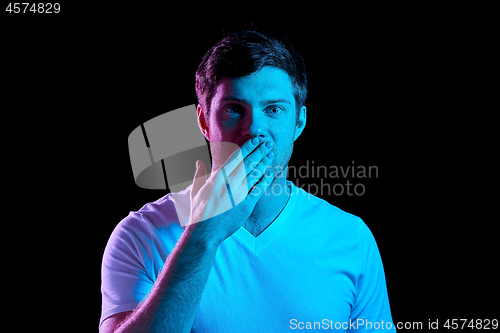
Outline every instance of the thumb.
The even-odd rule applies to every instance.
[[[191,198],[195,197],[201,188],[206,182],[207,177],[207,173],[205,165],[201,160],[197,160],[196,164],[197,168],[194,176],[193,183],[191,190]]]

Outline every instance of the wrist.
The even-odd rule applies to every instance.
[[[190,243],[194,244],[196,246],[208,251],[217,251],[218,246],[223,242],[214,237],[209,236],[205,229],[200,223],[187,225],[183,233],[188,233]]]

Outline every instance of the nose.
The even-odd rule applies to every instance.
[[[242,130],[242,135],[247,139],[256,137],[260,139],[266,139],[266,133],[265,120],[263,116],[253,109],[252,112],[246,115]]]

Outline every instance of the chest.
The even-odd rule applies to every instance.
[[[196,325],[209,325],[211,330],[219,332],[228,332],[238,328],[259,332],[278,332],[290,330],[291,320],[302,322],[321,322],[325,319],[335,322],[348,321],[354,301],[356,287],[355,264],[348,255],[336,258],[319,256],[303,258],[300,253],[284,257],[268,260],[251,257],[235,259],[230,256],[217,258],[206,285],[195,319]]]

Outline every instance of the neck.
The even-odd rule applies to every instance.
[[[251,214],[244,224],[245,229],[255,237],[256,237],[261,233],[276,219],[283,209],[289,198],[289,191],[286,187],[286,182],[287,166],[280,176],[275,178],[266,191],[261,197],[255,206]]]

